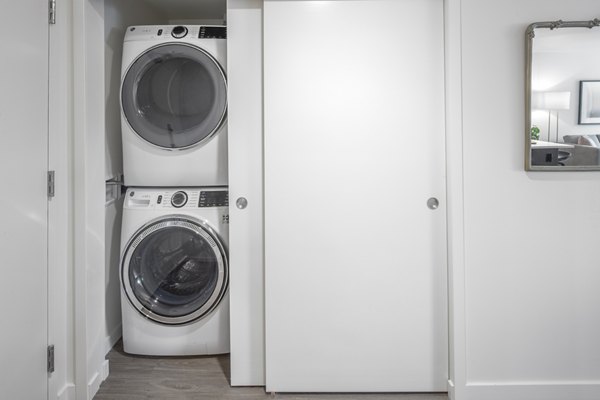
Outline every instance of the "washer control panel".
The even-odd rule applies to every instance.
[[[199,200],[198,207],[202,208],[205,207],[224,207],[229,205],[228,190],[222,190],[220,191],[201,191]]]
[[[124,205],[126,208],[147,209],[191,209],[217,207],[228,207],[229,203],[229,195],[226,187],[212,187],[208,188],[166,188],[162,189],[150,188],[128,188]]]

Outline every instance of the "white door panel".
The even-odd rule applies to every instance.
[[[264,9],[265,153],[266,382],[268,391],[324,392],[329,391],[446,391],[447,374],[447,309],[446,283],[443,0],[288,1],[266,0]],[[425,203],[432,196],[441,201],[438,210],[430,210]]]
[[[2,323],[0,363],[0,397],[8,399],[47,399],[46,347],[47,343],[47,217],[46,178],[48,142],[48,3],[44,0],[22,0],[8,4],[3,8],[6,16],[0,25],[2,63],[0,67],[0,134],[3,140],[0,157],[4,192],[0,199],[0,229],[2,284],[0,301],[6,305]]]
[[[228,121],[230,213],[229,248],[230,274],[231,364],[231,382],[232,386],[249,385],[264,385],[264,309],[263,210],[262,97],[262,0],[227,0],[228,50]],[[246,208],[239,208],[234,204],[239,197],[245,197],[248,203]]]

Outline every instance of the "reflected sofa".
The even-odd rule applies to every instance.
[[[600,135],[595,135],[564,135],[563,138],[564,143],[574,145],[574,148],[568,150],[571,156],[563,162],[565,166],[600,165]]]

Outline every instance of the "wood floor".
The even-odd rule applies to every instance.
[[[448,400],[447,394],[364,394],[360,395],[338,394],[277,394],[273,396],[266,394],[263,387],[229,387],[229,356],[193,357],[180,357],[172,358],[131,356],[123,352],[120,341],[107,356],[110,361],[110,376],[101,386],[94,400],[140,400],[144,399],[169,400],[219,400],[223,399],[242,400],[373,400]]]

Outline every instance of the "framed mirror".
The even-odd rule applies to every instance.
[[[526,34],[527,50],[525,156],[525,170],[551,171],[600,170],[600,18],[588,21],[561,21],[532,23],[527,29]]]

